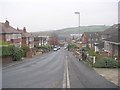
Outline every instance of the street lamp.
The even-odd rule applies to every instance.
[[[78,27],[80,31],[80,12],[75,12],[75,14],[78,14]],[[80,42],[80,32],[79,34],[79,44]]]
[[[120,43],[120,0],[118,3],[118,43]],[[119,66],[120,64],[120,44],[118,44],[118,56]],[[120,86],[120,85],[119,84],[119,86]]]

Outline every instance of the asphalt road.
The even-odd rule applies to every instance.
[[[25,62],[20,64],[14,65],[16,66],[11,66],[2,70],[2,87],[5,88],[66,88],[63,86],[67,86],[64,84],[69,84],[68,87],[73,88],[117,88],[117,86],[110,82],[106,80],[106,79],[99,75],[91,68],[86,65],[85,65],[80,61],[77,60],[72,54],[72,53],[67,51],[62,48],[58,51],[52,52],[41,56],[37,56],[34,60],[28,60]]]

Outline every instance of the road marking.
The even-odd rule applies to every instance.
[[[66,61],[67,73],[67,88],[70,88],[70,82],[69,75],[68,66],[67,55],[66,57]]]
[[[66,62],[64,60],[64,75],[63,84],[63,88],[66,88]]]
[[[70,88],[70,82],[69,75],[68,66],[67,55],[66,58],[64,62],[64,67],[65,65],[64,72],[64,77],[63,84],[63,88]]]

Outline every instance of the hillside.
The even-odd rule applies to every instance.
[[[96,25],[92,26],[81,26],[80,29],[80,31],[78,27],[68,28],[63,29],[55,31],[57,32],[55,33],[62,34],[73,34],[74,32],[74,34],[86,32],[96,32],[103,31],[110,27],[110,26],[99,25]]]
[[[37,34],[42,35],[52,35],[50,34],[55,33],[61,36],[69,36],[71,34],[76,34],[86,32],[96,32],[103,31],[109,28],[111,26],[99,25],[94,25],[90,26],[81,26],[80,29],[80,31],[78,27],[65,28],[63,29],[52,31],[47,31],[37,32],[33,33],[36,34],[39,35]]]

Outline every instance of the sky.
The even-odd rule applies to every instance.
[[[29,32],[33,32],[51,30],[56,30],[64,28],[75,27],[79,26],[78,25],[78,15],[73,12],[80,12],[80,26],[99,25],[112,25],[118,23],[118,1],[120,0],[0,0],[0,22],[5,22],[5,20],[7,20],[11,23],[9,24],[15,28],[21,28],[26,27],[27,31]]]

